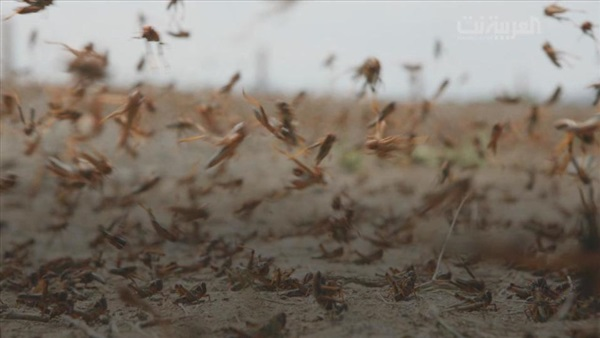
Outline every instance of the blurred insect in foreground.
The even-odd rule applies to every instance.
[[[594,26],[595,26],[592,22],[588,21],[584,21],[579,27],[584,35],[586,35],[590,37],[597,43],[599,41],[597,41],[593,31]]]
[[[527,119],[527,133],[530,137],[534,136],[534,134],[539,122],[540,109],[539,109],[538,105],[533,105],[530,110],[530,113]]]
[[[576,137],[582,141],[587,144],[593,144],[595,139],[594,134],[600,131],[600,113],[597,113],[585,121],[581,122],[577,122],[573,120],[565,118],[557,120],[554,124],[554,126],[557,130],[561,130],[566,132],[571,138]]]
[[[438,185],[443,185],[446,181],[451,182],[453,178],[452,175],[452,170],[453,162],[448,160],[445,160],[442,164],[440,169],[440,173],[438,177]]]
[[[157,43],[157,52],[158,56],[163,62],[167,66],[166,60],[165,62],[164,57],[162,45],[166,44],[161,41],[160,35],[153,27],[149,25],[142,26],[142,32],[141,36],[134,38],[141,39],[146,39],[146,54],[149,56],[153,56],[152,49],[150,43],[155,42]]]
[[[402,63],[402,68],[408,73],[409,84],[410,100],[413,104],[416,101],[421,99],[422,94],[422,81],[423,83],[422,74],[423,66],[419,63]]]
[[[381,69],[381,65],[378,59],[371,57],[366,60],[363,64],[355,69],[354,79],[364,77],[365,81],[361,90],[358,96],[362,98],[366,92],[367,85],[373,93],[375,93],[377,84],[381,81],[380,75]]]
[[[433,101],[437,100],[442,94],[445,91],[449,84],[450,80],[445,78],[438,88],[435,94],[433,95],[432,100]]]
[[[136,71],[139,72],[143,71],[144,67],[145,69],[146,59],[146,55],[142,55],[142,56],[138,61],[136,65]]]
[[[384,137],[386,125],[384,118],[390,114],[394,109],[394,103],[389,104],[379,113],[378,103],[374,101],[372,108],[377,115],[375,122],[375,131],[373,135],[368,135],[365,144],[366,148],[376,154],[380,158],[389,158],[395,152],[402,152],[410,154],[417,144],[423,143],[428,138],[424,137],[419,137],[411,133],[408,137],[396,136],[392,136]]]
[[[595,143],[595,133],[600,132],[600,112],[585,121],[581,122],[577,122],[573,120],[565,118],[555,121],[554,127],[558,130],[564,131],[566,134],[562,141],[556,146],[554,154],[554,165],[550,172],[557,174],[562,174],[567,168],[569,161],[576,162],[573,153],[573,145],[576,138],[582,142],[581,146],[583,151],[585,152],[585,145],[590,145]],[[567,150],[565,153],[565,147]]]
[[[172,7],[175,11],[180,7],[184,7],[183,0],[170,0],[168,5],[167,6],[167,10],[170,10]]]
[[[3,19],[3,21],[9,20],[9,19],[18,14],[21,15],[25,14],[36,13],[46,8],[47,6],[52,5],[54,0],[24,0],[22,1],[28,5],[26,6],[16,8],[14,12]]]
[[[547,106],[551,106],[558,102],[562,93],[562,87],[559,85],[558,85],[550,97],[545,103],[544,105]]]
[[[431,99],[424,99],[421,105],[421,119],[424,120],[428,117],[431,111],[434,104],[441,96],[445,91],[450,83],[450,79],[447,78],[442,81],[437,90],[434,94]]]
[[[294,146],[298,145],[298,141],[303,138],[296,134],[293,121],[293,114],[290,105],[284,102],[279,102],[277,106],[280,112],[281,120],[279,123],[270,119],[266,114],[264,109],[258,100],[248,95],[243,90],[243,95],[246,101],[255,107],[254,112],[256,118],[261,124],[266,129],[277,138],[283,141],[290,146]]]
[[[175,242],[178,240],[178,236],[161,225],[158,222],[151,208],[149,208],[144,205],[140,203],[138,203],[139,206],[146,211],[151,221],[152,226],[155,231],[161,238],[171,242]]]
[[[142,27],[145,25],[146,25],[147,19],[144,13],[143,12],[139,12],[138,15],[138,22],[141,28]]]
[[[200,132],[205,132],[205,129],[199,124],[195,122],[188,118],[179,118],[177,121],[167,124],[165,128],[175,130],[177,133],[177,137],[180,138],[184,132],[189,131],[194,131],[196,130]]]
[[[434,45],[434,58],[437,60],[441,58],[444,49],[442,43],[443,42],[439,39],[436,39]]]
[[[403,65],[402,63],[402,68],[405,70],[410,74],[415,74],[421,71],[422,71],[423,67],[422,64],[418,63],[404,63]]]
[[[111,174],[113,170],[112,164],[110,163],[108,158],[102,154],[95,151],[90,153],[86,152],[79,152],[73,160],[75,164],[81,167],[86,166],[91,168],[100,176],[106,176]]]
[[[35,117],[36,113],[35,109],[31,108],[30,113],[29,121],[26,121],[20,104],[18,107],[20,119],[24,126],[23,128],[23,132],[27,137],[34,135],[33,139],[26,141],[26,149],[24,153],[26,156],[30,156],[35,152],[38,147],[40,143],[43,135],[39,132],[38,127],[42,125],[44,121],[45,116],[36,120]]]
[[[129,95],[127,103],[112,113],[102,119],[100,123],[104,123],[107,119],[116,118],[117,123],[122,127],[121,135],[117,146],[126,149],[131,155],[135,156],[135,153],[128,144],[129,136],[136,135],[145,137],[149,137],[152,133],[147,131],[143,131],[140,126],[141,117],[140,110],[141,107],[144,102],[144,95],[137,90],[136,90]]]
[[[291,106],[295,108],[296,108],[305,100],[307,96],[307,92],[303,90],[299,92],[292,100]]]
[[[596,83],[589,86],[588,88],[591,88],[596,90],[596,95],[594,101],[592,105],[595,106],[599,104],[600,102],[600,82],[598,83]]]
[[[258,20],[261,21],[290,11],[293,7],[300,2],[296,0],[287,0],[284,1],[271,2],[270,6],[271,8],[265,10],[258,16]]]
[[[46,168],[63,182],[76,186],[82,187],[88,185],[93,188],[101,187],[106,176],[112,172],[112,167],[108,172],[105,167],[95,166],[98,165],[82,158],[77,159],[74,166],[68,164],[55,157],[50,157],[46,163]]]
[[[511,95],[505,92],[495,97],[495,101],[506,104],[517,104],[521,102],[522,98],[521,96],[517,95]]]
[[[35,46],[37,42],[38,38],[38,31],[39,30],[35,29],[30,32],[30,33],[28,41],[28,48],[33,49]]]
[[[241,78],[241,73],[238,71],[232,76],[227,84],[219,89],[219,94],[229,94],[231,91],[233,87]]]
[[[177,28],[176,32],[171,30],[166,33],[175,38],[188,39],[191,35],[191,34],[188,30],[184,30],[180,24],[179,22],[175,21],[174,26],[176,26]],[[173,26],[173,21],[171,21],[171,25],[169,26]],[[182,20],[183,18],[183,13],[182,15]],[[173,20],[173,17],[170,19]]]
[[[422,205],[416,209],[417,214],[420,218],[430,211],[443,205],[447,206],[448,204],[456,203],[462,199],[462,197],[467,196],[471,188],[471,177],[466,177],[454,181],[436,191],[428,193],[423,197],[423,205]]]
[[[562,62],[566,62],[563,56],[563,55],[567,55],[566,53],[562,51],[558,51],[553,48],[549,42],[545,42],[542,47],[543,50],[555,66],[556,65],[559,69],[563,66],[559,63]]]
[[[2,93],[2,110],[0,110],[0,116],[7,115],[11,117],[17,108],[20,110],[22,109],[20,104],[20,100],[17,94],[15,93]]]
[[[329,54],[325,60],[323,62],[323,67],[331,69],[333,69],[336,58],[336,55],[332,53],[333,54]]]
[[[379,123],[383,122],[386,117],[392,113],[395,109],[395,102],[390,102],[389,104],[384,107],[381,111],[377,113],[377,117],[367,125],[368,128],[372,128],[376,126]]]
[[[236,40],[240,41],[247,38],[251,34],[252,34],[258,25],[263,24],[268,21],[273,17],[280,16],[289,11],[300,1],[296,0],[286,0],[282,1],[267,1],[269,8],[264,10],[259,13],[249,22],[240,29],[239,33],[236,33]]]
[[[298,137],[295,130],[294,123],[294,116],[292,112],[291,106],[285,102],[278,102],[276,105],[279,111],[281,118],[281,126],[279,132],[283,136],[286,143],[290,144],[294,146],[298,145]]]
[[[63,43],[47,41],[46,43],[51,44],[60,45],[76,57],[68,64],[68,72],[75,75],[81,85],[85,86],[90,83],[105,77],[108,64],[108,53],[101,54],[95,51],[93,42],[86,44],[82,50],[75,49]]]
[[[0,193],[6,192],[10,190],[16,186],[18,182],[18,176],[14,174],[10,173],[9,174],[2,176],[0,176]]]
[[[331,133],[326,135],[323,139],[316,143],[308,147],[307,150],[313,149],[314,148],[319,147],[319,150],[315,160],[315,165],[318,166],[322,161],[329,153],[332,147],[336,140],[336,135]]]
[[[583,33],[583,35],[587,35],[588,36],[595,42],[596,51],[597,55],[600,55],[600,47],[593,30],[598,25],[594,25],[592,22],[588,21],[584,21],[579,27]]]
[[[167,6],[167,11],[173,9],[173,14],[176,15],[179,11],[181,7],[181,15],[180,19],[183,19],[185,14],[184,9],[185,6],[184,5],[183,0],[170,0]]]
[[[184,30],[180,28],[178,31],[170,31],[166,33],[170,35],[171,36],[177,38],[188,38],[192,35],[191,34],[189,31]]]
[[[568,9],[557,4],[552,4],[544,8],[544,14],[549,17],[553,18],[560,21],[565,20],[569,20],[571,19],[559,15],[568,12],[584,12],[582,11]]]
[[[211,157],[206,167],[207,169],[211,168],[228,159],[234,156],[237,148],[242,142],[246,135],[246,129],[242,121],[234,126],[230,132],[226,136],[219,140],[213,140],[206,134],[178,140],[179,143],[194,141],[202,139],[208,139],[209,142],[222,147],[218,152]]]
[[[493,127],[489,143],[488,143],[487,147],[489,150],[490,148],[494,155],[495,155],[497,150],[497,143],[499,139],[502,134],[503,128],[502,124],[498,123],[495,123]]]
[[[293,169],[293,173],[297,178],[291,181],[292,185],[285,188],[287,189],[292,189],[301,190],[313,185],[318,184],[325,185],[324,174],[321,168],[317,164],[312,168],[306,165],[296,158],[296,156],[289,153],[283,150],[276,148],[276,150],[285,155],[289,159],[293,161],[297,166]]]

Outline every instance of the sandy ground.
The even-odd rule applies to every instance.
[[[0,134],[2,177],[14,172],[19,178],[16,186],[0,195],[2,228],[1,337],[162,337],[241,336],[338,337],[510,337],[599,336],[598,309],[578,318],[553,314],[544,323],[528,318],[533,301],[519,298],[507,288],[513,283],[525,287],[542,276],[552,289],[578,281],[576,269],[541,264],[566,253],[579,252],[581,209],[576,176],[546,176],[554,147],[563,135],[551,127],[556,117],[586,118],[595,112],[591,107],[543,107],[534,137],[525,134],[529,106],[496,104],[440,105],[413,131],[430,138],[411,154],[383,160],[365,151],[366,124],[374,117],[366,100],[318,98],[311,95],[295,109],[298,133],[310,144],[331,131],[339,138],[322,165],[327,183],[296,191],[285,191],[293,178],[293,163],[273,148],[287,148],[256,123],[250,106],[238,96],[217,99],[221,107],[214,116],[224,132],[243,119],[249,131],[234,157],[222,166],[208,170],[203,167],[219,147],[202,141],[177,145],[178,134],[164,126],[185,116],[201,121],[195,109],[209,94],[184,94],[156,88],[142,90],[156,101],[156,113],[143,112],[142,126],[155,131],[153,137],[136,140],[139,155],[136,159],[116,147],[119,128],[109,120],[100,136],[75,146],[79,150],[97,150],[109,158],[113,168],[101,188],[86,187],[66,195],[77,203],[65,229],[54,233],[47,227],[60,221],[58,178],[43,169],[48,157],[55,156],[70,164],[65,144],[75,127],[68,122],[58,122],[45,132],[40,149],[30,157],[22,155],[26,139],[17,120],[5,115]],[[65,256],[77,261],[101,254],[101,259],[84,267],[105,280],[76,285],[75,308],[84,311],[104,296],[109,310],[86,324],[87,333],[64,312],[46,322],[7,319],[7,314],[26,314],[42,319],[40,310],[17,301],[18,294],[36,294],[32,276],[46,262]],[[443,190],[463,178],[470,178],[469,197],[461,209],[439,271],[443,278],[450,271],[452,281],[472,279],[461,262],[468,261],[469,270],[492,296],[491,303],[460,312],[454,305],[463,303],[455,293],[480,298],[482,291],[468,293],[446,280],[431,283],[435,263],[462,195],[452,199],[419,216],[426,194]],[[269,265],[269,271],[261,277],[272,278],[277,271],[293,271],[290,276],[299,280],[318,271],[343,291],[333,296],[348,307],[339,314],[323,309],[312,294],[314,280],[309,278],[306,296],[292,297],[283,287],[266,291],[262,280],[249,272],[249,258],[255,250],[254,265]],[[158,278],[156,267],[173,262],[183,266],[204,260],[208,263],[190,272],[174,272],[162,278],[163,290],[143,300],[143,305],[131,306],[118,293],[132,282],[108,271],[118,266],[137,266],[137,286]],[[384,275],[392,268],[402,271],[414,265],[417,287],[404,300],[394,301]],[[514,127],[500,138],[496,156],[489,151],[479,159],[471,140],[478,135],[485,147],[495,122],[512,122]],[[341,194],[342,207],[354,213],[343,242],[326,226],[345,213],[331,209],[332,199]],[[175,284],[190,288],[204,281],[209,297],[195,304],[176,304]],[[92,249],[89,243],[99,235],[99,225],[106,227],[119,218],[113,233],[121,232],[128,244],[121,250],[105,242]],[[139,183],[152,177],[161,177],[156,187],[135,196],[128,206],[101,205],[102,200],[123,198]],[[387,135],[405,134],[412,114],[404,104],[389,117]],[[180,234],[175,242],[163,241],[152,228],[148,215],[135,202],[153,208],[157,221],[166,228],[176,226]],[[39,87],[21,90],[21,99],[26,110],[33,106],[41,114],[50,95]],[[169,206],[203,206],[209,213],[208,218],[189,222],[174,219]],[[496,243],[510,244],[514,251],[492,260],[481,256],[477,249]],[[540,249],[534,232],[526,229],[533,224],[558,227],[561,233],[553,239],[543,239]],[[285,327],[267,335],[257,329],[279,313],[285,313]],[[18,263],[6,253],[29,238],[35,240]],[[454,160],[451,181],[439,184],[440,165],[444,159]],[[263,201],[246,217],[233,213],[252,198]],[[318,259],[321,243],[328,250],[343,247],[343,254],[333,259]],[[151,269],[140,260],[144,250],[161,252]],[[275,100],[290,97],[260,97],[269,115],[276,117]],[[357,261],[361,255],[375,252],[382,248],[382,257],[364,265]],[[50,293],[65,287],[59,274],[49,278]],[[536,266],[523,266],[518,259],[525,257],[540,258]],[[170,322],[147,327],[141,324],[158,317]],[[176,182],[191,172],[196,179],[183,185]],[[207,190],[191,201],[189,190]],[[386,246],[369,240],[380,233]],[[567,289],[555,302],[560,305],[570,294]],[[107,104],[102,111],[105,116],[118,106]],[[600,170],[596,165],[590,172],[597,182]],[[452,147],[442,145],[442,135],[454,143]],[[588,148],[588,153],[599,155],[597,145]],[[37,194],[31,192],[42,172]],[[314,152],[301,160],[312,164]],[[87,115],[77,125],[84,130]],[[240,249],[224,258],[226,250]],[[222,268],[229,257],[232,266]],[[242,179],[236,187],[229,183]]]

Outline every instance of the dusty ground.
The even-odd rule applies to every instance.
[[[153,137],[137,140],[139,155],[136,159],[117,147],[118,125],[108,120],[100,136],[74,146],[79,150],[97,150],[109,158],[114,170],[99,189],[85,187],[65,196],[76,207],[65,228],[55,233],[47,228],[60,222],[59,179],[43,168],[49,155],[71,164],[65,143],[75,127],[64,120],[46,130],[40,147],[31,157],[22,155],[26,139],[17,118],[4,115],[0,137],[2,176],[13,173],[19,177],[16,186],[0,195],[2,228],[1,337],[82,337],[88,335],[120,337],[154,336],[165,337],[236,336],[235,329],[251,334],[257,330],[246,322],[263,325],[281,311],[287,316],[284,329],[272,336],[340,337],[357,336],[461,337],[592,336],[600,335],[597,308],[578,317],[549,315],[545,323],[531,319],[532,300],[521,299],[507,289],[511,283],[526,286],[543,276],[551,288],[578,282],[578,272],[559,264],[541,264],[579,250],[581,207],[576,176],[566,175],[550,177],[546,174],[554,148],[563,135],[551,127],[556,117],[586,118],[595,112],[591,107],[543,107],[534,136],[525,133],[529,106],[496,104],[440,105],[413,131],[430,138],[411,154],[383,160],[365,151],[366,124],[374,117],[366,100],[309,97],[295,109],[298,132],[310,144],[331,131],[339,138],[323,163],[327,184],[284,193],[292,178],[293,163],[273,149],[286,147],[255,122],[251,106],[236,93],[232,98],[218,98],[217,123],[225,133],[237,122],[245,120],[249,133],[233,158],[223,165],[209,170],[203,168],[218,147],[202,141],[177,145],[177,132],[164,126],[184,116],[201,121],[195,109],[209,94],[181,94],[158,88],[141,89],[156,102],[156,113],[143,112],[142,126],[155,131]],[[7,314],[27,314],[43,319],[39,310],[16,301],[19,294],[35,293],[32,276],[46,262],[65,256],[77,261],[100,255],[101,259],[84,267],[105,279],[77,286],[76,310],[87,310],[102,297],[106,297],[108,311],[87,324],[93,331],[87,333],[69,322],[68,311],[46,322],[6,319]],[[460,212],[439,272],[443,275],[451,271],[452,281],[472,279],[460,263],[467,259],[469,269],[492,295],[491,305],[460,312],[453,305],[462,303],[454,294],[465,292],[447,281],[430,282],[440,249],[463,194],[419,216],[426,194],[442,190],[463,178],[471,178],[470,194]],[[310,294],[313,280],[309,280],[307,296],[291,297],[281,288],[266,292],[260,278],[249,277],[248,261],[252,250],[256,252],[255,264],[274,258],[265,277],[271,278],[276,271],[294,270],[291,276],[298,279],[318,271],[341,286],[347,310],[337,314],[328,313]],[[117,292],[131,282],[108,271],[118,266],[137,266],[138,286],[157,278],[157,266],[175,262],[182,266],[201,261],[207,255],[210,261],[191,272],[164,275],[162,291],[143,300],[151,309],[127,305]],[[402,270],[415,265],[417,289],[403,300],[394,301],[384,275],[391,268]],[[342,192],[342,207],[354,211],[346,242],[335,240],[327,220],[341,215],[331,208],[332,199]],[[501,137],[495,157],[489,150],[480,159],[471,141],[477,135],[485,148],[495,122],[513,122],[513,128]],[[174,285],[180,283],[188,288],[206,282],[208,297],[193,305],[177,305]],[[121,233],[128,243],[121,251],[105,242],[92,249],[89,242],[99,236],[99,224],[106,228],[118,219],[111,233]],[[37,88],[21,89],[22,106],[43,112],[51,91]],[[120,199],[141,182],[157,175],[161,179],[155,187],[134,197],[127,205],[101,205],[106,198]],[[189,222],[173,219],[169,206],[203,206],[209,213],[208,218]],[[387,135],[405,134],[412,114],[404,104],[390,116]],[[160,225],[180,232],[176,242],[165,242],[152,228],[148,215],[135,202],[152,208]],[[534,224],[558,228],[561,232],[553,239],[543,239],[540,249],[527,226]],[[374,253],[379,247],[371,240],[379,232],[386,241],[382,257],[366,264],[356,264],[360,254]],[[513,250],[497,257],[477,256],[477,248],[499,243]],[[444,159],[453,159],[452,181],[439,184],[440,165]],[[6,256],[15,245],[34,238],[19,262]],[[234,211],[253,198],[263,202],[248,216],[235,215]],[[163,252],[151,269],[140,261],[143,250]],[[342,247],[343,255],[334,259],[314,259],[321,254],[319,243],[329,250]],[[275,97],[259,97],[270,116],[276,117]],[[144,327],[140,324],[157,316],[172,320],[167,324]],[[60,274],[49,278],[51,293],[64,287]],[[232,266],[224,269],[226,247],[241,249],[231,255]],[[189,190],[211,187],[206,193],[190,201]],[[556,301],[556,312],[571,293],[567,289]],[[176,181],[192,172],[195,180],[180,185]],[[522,264],[522,257],[541,258],[532,266]],[[107,103],[102,110],[104,117],[119,105]],[[597,184],[599,170],[597,166],[589,170]],[[442,145],[442,135],[454,143],[452,147]],[[223,183],[243,179],[235,188]],[[84,131],[87,114],[77,125]],[[302,161],[313,163],[314,151]],[[597,144],[587,151],[599,155]],[[40,177],[38,192],[33,191]]]

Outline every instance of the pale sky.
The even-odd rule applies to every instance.
[[[110,83],[128,85],[141,80],[159,84],[174,82],[181,89],[224,85],[232,74],[239,70],[242,74],[241,87],[252,88],[256,77],[256,56],[259,50],[265,50],[269,59],[268,75],[271,89],[293,93],[303,89],[313,93],[334,89],[343,95],[358,92],[359,83],[352,81],[351,69],[373,55],[382,63],[382,95],[401,98],[408,95],[408,76],[401,66],[404,62],[419,62],[424,65],[425,89],[430,96],[444,78],[451,78],[451,84],[443,99],[450,100],[490,98],[503,91],[527,91],[545,100],[557,84],[563,84],[564,100],[582,99],[591,103],[594,92],[586,86],[600,80],[600,47],[588,36],[584,36],[577,26],[587,20],[600,24],[600,1],[564,1],[559,4],[575,11],[565,14],[574,21],[559,21],[543,16],[543,10],[551,1],[498,2],[300,1],[277,13],[279,3],[264,1],[184,1],[184,16],[180,25],[191,32],[191,38],[180,40],[167,35],[167,30],[177,30],[170,22],[175,15],[166,11],[167,0],[141,1],[83,1],[55,0],[55,4],[36,14],[18,15],[9,20],[13,34],[14,50],[10,51],[15,68],[30,70],[30,77],[38,80],[67,81],[66,65],[69,55],[60,47],[43,41],[59,41],[78,48],[91,41],[99,52],[109,51]],[[164,50],[169,66],[137,73],[134,67],[146,49],[143,40],[133,39],[140,31],[137,18],[142,11],[148,22],[158,30],[166,44]],[[541,49],[546,40],[557,50],[568,52],[563,69],[555,67]],[[23,3],[1,0],[2,18]],[[434,41],[438,38],[443,42],[444,54],[438,62],[433,57]],[[323,68],[322,63],[330,53],[336,53],[337,59],[333,72]],[[32,50],[28,48],[27,39],[33,29],[38,29],[38,43]],[[504,34],[496,28],[503,25],[511,29],[515,39],[498,39]],[[485,28],[482,32],[468,31],[475,21]],[[469,75],[466,83],[460,84],[463,74]],[[600,38],[600,32],[597,25],[593,33]],[[515,28],[535,26],[529,31]]]

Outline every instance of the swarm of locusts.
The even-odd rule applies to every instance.
[[[78,331],[90,337],[149,336],[219,336],[250,337],[384,335],[418,335],[416,327],[427,327],[426,336],[476,336],[481,328],[468,328],[464,320],[505,326],[492,333],[530,336],[530,326],[547,330],[546,324],[578,322],[562,335],[597,336],[600,311],[600,201],[597,185],[600,180],[600,84],[583,85],[595,107],[561,107],[564,82],[539,100],[509,89],[495,94],[493,102],[464,107],[442,101],[444,94],[460,88],[452,77],[439,76],[437,86],[410,100],[383,97],[379,86],[394,69],[373,56],[356,63],[344,80],[355,85],[360,95],[333,99],[307,89],[292,94],[266,93],[247,89],[244,69],[223,74],[222,86],[187,94],[141,82],[130,88],[114,88],[106,82],[112,70],[107,51],[99,52],[91,42],[78,49],[62,42],[47,42],[62,47],[71,81],[64,85],[30,85],[3,81],[0,115],[0,188],[2,251],[0,274],[0,323],[4,334]],[[131,60],[141,74],[154,45],[162,58],[165,38],[193,38],[182,29],[186,8],[183,1],[164,1],[171,30],[165,35],[140,12],[138,39],[144,39],[147,49],[141,61]],[[553,24],[564,25],[577,10],[551,4],[542,11]],[[549,58],[557,72],[565,72],[565,53],[545,42],[539,59]],[[416,86],[427,63],[404,63],[397,71],[409,71],[408,87]],[[54,1],[26,1],[9,16],[40,12]],[[595,24],[585,20],[579,32],[594,38]],[[330,53],[322,66],[332,73],[339,56]],[[433,44],[434,59],[445,58],[441,39]],[[511,114],[478,114],[495,108]]]

